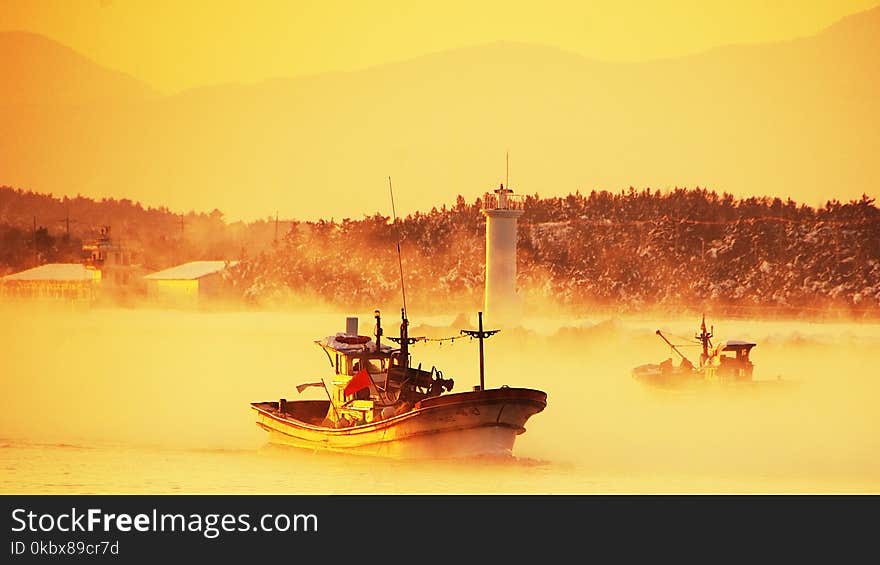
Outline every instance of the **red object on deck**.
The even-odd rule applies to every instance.
[[[361,368],[349,382],[344,389],[344,394],[347,396],[355,393],[365,388],[369,387],[372,381],[368,372],[365,368]]]

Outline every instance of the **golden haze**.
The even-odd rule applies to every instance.
[[[817,203],[875,193],[877,174],[880,10],[873,1],[842,2],[638,3],[543,4],[538,14],[507,3],[397,4],[263,3],[258,11],[234,3],[110,2],[2,2],[0,64],[9,87],[0,97],[0,152],[0,183],[46,192],[129,198],[178,210],[219,208],[235,219],[281,215],[307,219],[388,213],[386,176],[396,178],[399,212],[428,209],[462,194],[471,200],[504,179],[504,151],[511,150],[514,189],[546,195],[598,188],[701,186],[742,196],[768,194]],[[294,396],[293,386],[326,372],[325,359],[310,341],[340,329],[345,312],[299,306],[296,312],[170,311],[154,308],[70,309],[1,304],[0,337],[4,394],[0,399],[0,492],[877,492],[880,473],[876,379],[871,371],[880,341],[877,324],[714,321],[720,332],[759,341],[754,357],[759,378],[785,377],[796,384],[771,395],[660,396],[637,387],[628,374],[633,365],[663,360],[668,353],[652,333],[659,326],[687,336],[697,320],[529,318],[526,330],[503,332],[488,345],[489,383],[539,387],[550,394],[550,408],[530,421],[514,462],[465,464],[376,462],[265,449],[246,403]],[[464,391],[475,381],[476,351],[469,343],[416,350],[422,360],[439,365]],[[458,331],[452,310],[415,323],[414,332],[445,336]]]
[[[311,453],[264,447],[266,434],[255,427],[247,402],[299,397],[293,387],[329,372],[325,355],[310,341],[343,327],[346,314],[371,314],[301,308],[296,312],[187,312],[146,309],[43,310],[4,305],[0,315],[16,322],[0,329],[5,393],[0,401],[2,492],[431,492],[597,493],[602,492],[878,492],[880,441],[876,435],[878,382],[871,368],[880,340],[878,324],[793,324],[783,321],[712,320],[720,337],[755,339],[756,378],[793,382],[782,390],[694,395],[650,392],[638,386],[628,374],[633,366],[666,358],[670,352],[652,332],[659,326],[676,335],[688,335],[700,320],[633,318],[526,318],[527,330],[504,331],[487,342],[487,385],[533,386],[549,392],[548,409],[531,419],[515,447],[516,461],[498,462],[419,463]],[[478,380],[476,343],[416,345],[415,361],[436,365],[464,391]],[[414,335],[447,336],[459,331],[452,314],[423,318],[414,312]]]
[[[747,3],[695,10],[692,3],[631,5],[591,4],[592,8],[545,10],[541,16],[488,4],[466,18],[454,9],[374,7],[370,14],[303,3],[283,3],[290,14],[235,9],[224,4],[203,12],[195,4],[118,3],[105,8],[80,8],[81,4],[10,3],[4,25],[49,34],[0,33],[0,62],[15,87],[0,94],[0,122],[17,135],[0,138],[1,183],[43,192],[129,198],[182,211],[221,209],[229,218],[288,217],[355,217],[389,209],[384,193],[389,174],[399,186],[399,211],[425,210],[463,194],[470,200],[504,180],[504,152],[511,150],[511,182],[517,191],[549,195],[596,189],[707,187],[741,196],[770,194],[814,204],[875,194],[880,140],[876,96],[880,75],[875,55],[880,35],[880,7],[835,21],[865,3]],[[176,76],[159,79],[138,68],[139,63]],[[360,24],[360,34],[348,28],[372,18],[396,30]],[[431,18],[431,34],[411,23]],[[718,47],[733,40],[749,44]]]

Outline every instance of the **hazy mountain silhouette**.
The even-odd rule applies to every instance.
[[[123,73],[107,70],[69,48],[40,35],[26,32],[0,32],[0,67],[3,71],[4,88],[0,96],[0,105],[15,104],[51,104],[74,105],[98,102],[119,102],[145,99],[155,95],[152,88]]]
[[[38,95],[59,81],[54,74],[27,75],[35,103],[24,103],[20,93],[0,92],[0,116],[8,133],[0,139],[0,183],[58,193],[123,196],[177,208],[222,209],[231,217],[267,216],[279,208],[285,217],[354,216],[379,210],[388,213],[386,176],[394,176],[399,206],[407,210],[448,202],[459,192],[473,198],[504,180],[504,152],[511,150],[511,183],[517,191],[546,195],[598,188],[701,186],[742,194],[776,194],[815,203],[826,198],[876,194],[880,132],[878,97],[880,90],[880,7],[845,19],[815,36],[781,43],[720,48],[695,56],[638,63],[602,63],[552,48],[505,42],[444,52],[355,72],[273,80],[251,85],[225,84],[157,97],[122,75],[105,71],[46,39],[37,44],[47,69],[63,69],[69,60],[88,84],[74,96]],[[3,60],[26,69],[29,42],[13,54],[3,39]],[[107,93],[105,99],[69,107],[70,100],[85,101],[89,92]]]

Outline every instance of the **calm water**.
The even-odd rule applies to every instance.
[[[411,462],[308,452],[267,446],[247,407],[248,401],[298,397],[293,386],[328,372],[326,357],[309,341],[343,328],[344,314],[207,313],[121,310],[23,312],[7,309],[2,319],[15,320],[2,331],[3,393],[0,405],[0,493],[427,493],[880,492],[880,432],[877,405],[880,390],[873,364],[880,347],[880,325],[714,321],[719,337],[753,339],[760,344],[753,352],[757,378],[795,382],[792,386],[746,394],[663,394],[644,390],[628,377],[631,366],[663,360],[670,354],[652,333],[658,326],[683,337],[692,334],[695,320],[528,320],[527,330],[503,332],[487,343],[487,378],[490,385],[532,386],[549,392],[549,408],[529,421],[511,459]],[[476,381],[476,346],[465,341],[449,346],[423,345],[415,352],[427,365],[436,364],[464,390]],[[416,333],[438,337],[457,334],[452,315],[428,320]]]
[[[322,494],[383,493],[502,493],[792,493],[831,492],[860,493],[880,491],[876,475],[822,471],[820,476],[806,468],[799,471],[743,473],[733,470],[702,473],[685,469],[662,470],[627,467],[616,470],[605,467],[518,458],[506,461],[430,462],[405,462],[322,454],[305,454],[282,448],[269,447],[253,450],[228,450],[168,449],[103,446],[47,445],[6,443],[0,451],[0,493],[203,493]]]

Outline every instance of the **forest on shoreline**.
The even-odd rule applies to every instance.
[[[650,309],[681,311],[811,313],[834,312],[873,317],[880,315],[880,211],[870,197],[844,203],[833,200],[818,209],[780,198],[754,197],[742,199],[701,188],[662,191],[629,189],[621,192],[595,191],[548,198],[526,196],[518,234],[518,286],[526,304],[547,305],[578,311],[600,306],[627,313]],[[0,275],[32,266],[34,261],[76,262],[78,247],[104,225],[112,225],[114,237],[139,250],[144,267],[153,270],[196,259],[238,260],[223,274],[228,297],[255,307],[277,307],[295,301],[315,301],[361,309],[397,303],[401,290],[395,243],[400,239],[408,299],[413,306],[432,311],[440,305],[469,311],[481,306],[484,279],[485,227],[480,198],[470,203],[461,195],[453,205],[411,214],[394,222],[380,213],[356,219],[306,221],[265,219],[250,223],[225,221],[222,212],[177,214],[165,208],[147,208],[128,200],[53,197],[4,187],[0,189]]]

